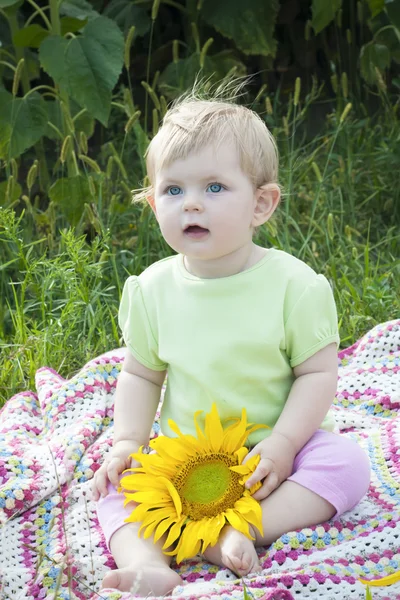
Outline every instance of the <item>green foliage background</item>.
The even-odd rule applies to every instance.
[[[115,317],[121,290],[126,274],[139,272],[171,251],[163,240],[149,208],[131,205],[131,190],[141,185],[145,176],[143,154],[169,103],[202,76],[208,85],[237,76],[253,75],[241,100],[258,112],[276,137],[281,155],[281,182],[285,194],[277,217],[260,231],[257,242],[290,251],[330,278],[338,306],[343,347],[351,343],[372,325],[399,315],[400,130],[399,125],[400,0],[246,0],[93,0],[0,0],[0,402],[18,390],[33,386],[35,369],[47,363],[67,376],[93,356],[121,343]]]

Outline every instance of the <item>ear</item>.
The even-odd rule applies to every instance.
[[[263,224],[269,220],[278,206],[280,198],[280,189],[278,185],[274,183],[269,183],[257,188],[255,194],[255,201],[254,212],[252,222],[252,227],[257,227]]]
[[[154,197],[152,194],[150,194],[146,196],[146,199],[148,203],[153,211],[155,215],[156,216],[157,216]]]

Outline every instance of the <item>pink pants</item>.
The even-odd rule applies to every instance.
[[[340,435],[319,429],[297,455],[294,462],[292,475],[287,479],[297,483],[317,494],[332,504],[336,510],[335,517],[354,507],[367,492],[370,480],[370,463],[367,455],[355,441]],[[108,545],[113,533],[125,524],[125,519],[131,514],[132,509],[129,505],[123,506],[124,495],[117,493],[116,488],[109,483],[107,497],[98,499],[97,506],[97,514]]]

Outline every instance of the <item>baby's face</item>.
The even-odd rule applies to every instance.
[[[155,191],[154,199],[156,215],[163,235],[168,244],[176,251],[192,258],[208,260],[223,257],[252,241],[252,222],[256,201],[255,190],[248,176],[242,171],[237,150],[233,145],[223,144],[217,152],[212,145],[203,148],[200,152],[191,154],[186,159],[179,159],[157,173],[154,187]]]

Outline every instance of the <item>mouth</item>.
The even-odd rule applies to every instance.
[[[191,226],[187,226],[184,230],[184,234],[189,237],[192,238],[197,239],[205,237],[209,232],[209,230],[198,225],[189,225]]]

